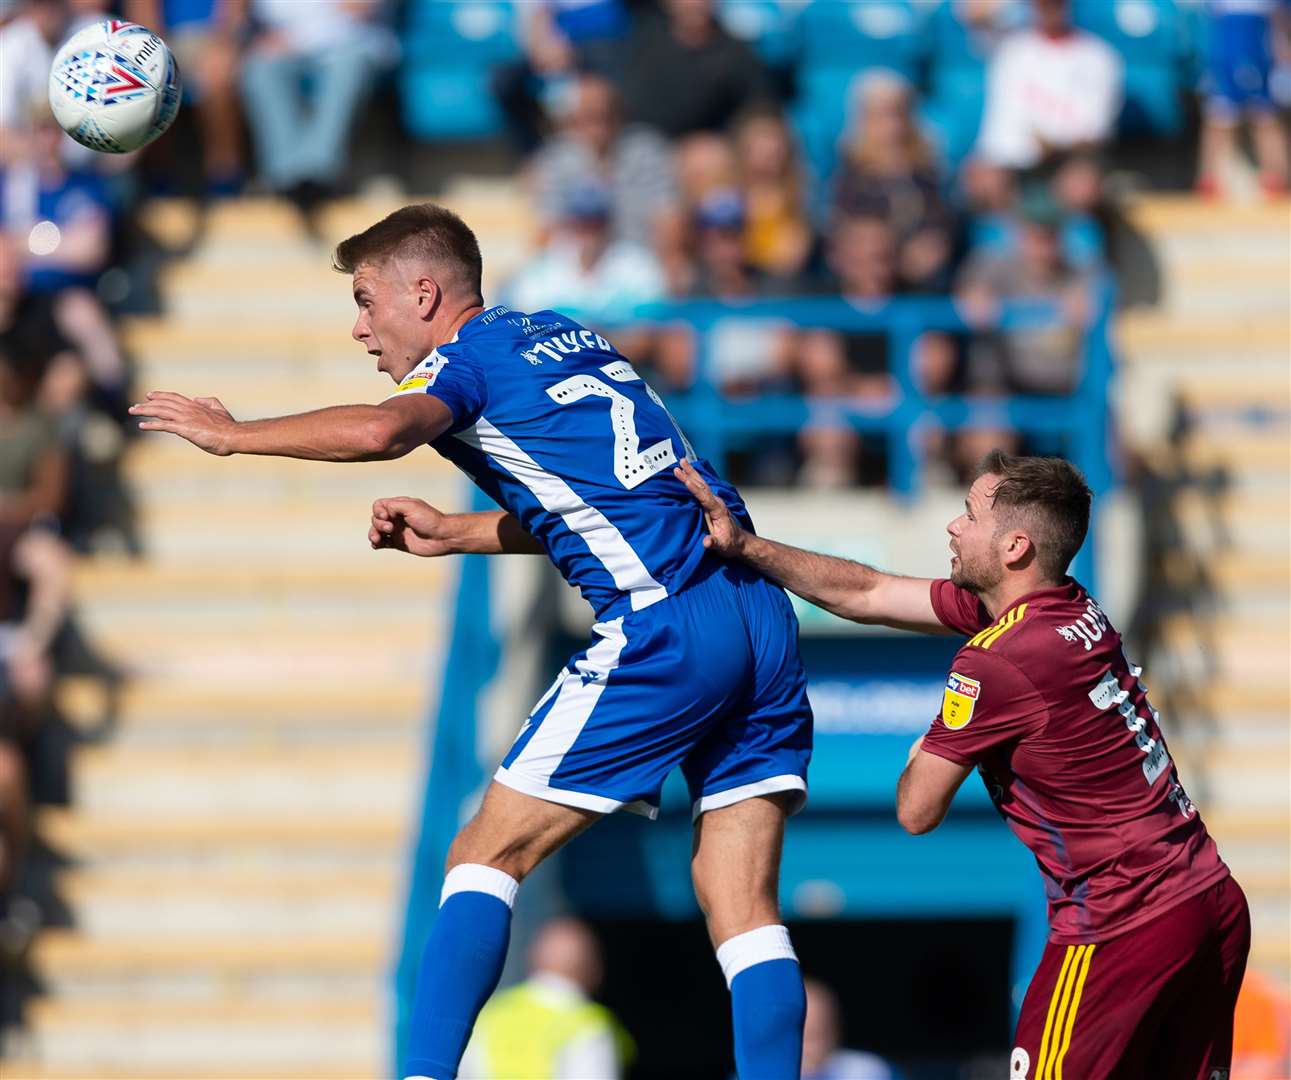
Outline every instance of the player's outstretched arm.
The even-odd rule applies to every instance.
[[[805,550],[755,535],[742,528],[689,462],[684,460],[674,472],[702,507],[710,534],[703,540],[707,548],[725,557],[740,559],[802,598],[834,614],[858,623],[877,624],[931,633],[947,633],[931,605],[931,580],[886,574],[864,564]]]
[[[145,401],[131,406],[129,413],[145,418],[139,428],[174,433],[217,457],[240,453],[343,462],[393,459],[404,455],[418,446],[434,440],[451,426],[452,416],[447,406],[435,397],[424,395],[394,397],[379,405],[341,405],[278,418],[238,422],[216,398],[189,398],[173,392],[149,391]]]
[[[520,524],[514,516],[501,510],[458,514],[445,514],[421,500],[408,497],[378,499],[373,505],[372,518],[368,537],[372,548],[398,550],[424,557],[471,553],[492,554],[514,553],[543,554],[545,550]]]

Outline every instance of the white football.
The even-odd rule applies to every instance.
[[[76,141],[94,150],[111,153],[126,153],[150,143],[169,127],[179,110],[181,85],[177,64],[163,39],[145,27],[119,19],[105,19],[80,29],[61,46],[54,60],[49,79],[49,101],[59,125]]]

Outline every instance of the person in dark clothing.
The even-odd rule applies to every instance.
[[[767,70],[750,48],[727,32],[715,19],[712,0],[662,0],[660,11],[644,11],[638,16],[626,42],[622,81],[623,100],[627,119],[654,127],[669,137],[680,138],[691,134],[726,129],[736,114],[753,102],[775,98]]]

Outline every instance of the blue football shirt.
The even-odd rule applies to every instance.
[[[438,397],[452,412],[453,426],[431,446],[465,472],[502,508],[512,513],[543,546],[566,580],[577,587],[601,620],[646,607],[682,588],[703,560],[704,515],[671,469],[685,455],[747,528],[752,526],[738,493],[703,461],[696,461],[686,439],[659,398],[606,339],[552,310],[526,314],[494,306],[465,323],[453,341],[437,348],[402,381],[394,395],[426,393]]]

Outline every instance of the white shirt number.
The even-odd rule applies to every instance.
[[[629,491],[677,462],[671,439],[664,439],[642,450],[635,422],[635,402],[595,375],[581,374],[563,380],[548,388],[546,392],[559,405],[568,405],[590,396],[609,398],[610,404],[610,419],[614,437],[613,464],[615,476]],[[599,368],[609,379],[620,383],[641,382],[640,377],[626,361],[616,361]],[[663,409],[663,403],[653,389],[645,384],[645,390],[652,400]],[[681,436],[687,455],[694,456],[685,438]]]

